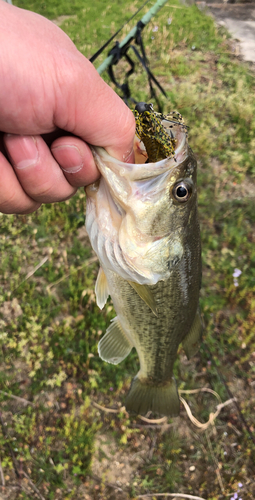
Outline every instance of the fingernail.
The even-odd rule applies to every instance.
[[[9,134],[7,134],[6,139],[6,144],[8,148],[8,152],[14,165],[16,169],[24,169],[31,166],[35,165],[38,161],[39,157],[39,152],[37,146],[36,139],[32,136],[24,136]]]
[[[52,148],[52,152],[55,158],[64,172],[69,173],[75,173],[81,170],[83,166],[83,162],[82,157],[79,150],[76,146],[70,145],[66,145],[64,146],[57,146]]]

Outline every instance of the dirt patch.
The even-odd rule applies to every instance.
[[[23,314],[22,310],[18,302],[17,298],[15,298],[10,301],[5,301],[0,309],[0,313],[2,314],[3,318],[7,322],[15,319]]]
[[[201,1],[197,2],[198,7],[202,10],[208,9],[215,19],[217,24],[225,27],[236,41],[237,40],[240,46],[240,54],[244,60],[255,63],[255,3],[217,3]]]
[[[92,463],[92,474],[98,477],[104,478],[105,482],[118,487],[129,487],[135,471],[147,455],[149,450],[149,445],[145,440],[142,449],[130,456],[130,452],[127,450],[122,450],[110,434],[100,434],[96,437],[95,446],[95,452]]]

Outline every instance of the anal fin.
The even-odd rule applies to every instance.
[[[182,345],[186,355],[188,359],[189,359],[197,353],[201,339],[202,334],[203,330],[203,326],[199,310],[198,308],[193,323],[189,332],[186,336],[182,342]]]
[[[134,412],[138,414],[144,415],[149,411],[157,413],[161,415],[170,416],[178,416],[180,404],[178,393],[175,380],[173,378],[164,384],[158,385],[153,385],[146,379],[141,380],[138,375],[133,380],[125,402],[126,410],[129,412]]]
[[[106,332],[104,336],[100,341],[98,345],[98,351],[101,358],[108,363],[117,364],[124,360],[130,352],[133,346],[127,337],[119,321],[118,317],[115,317],[112,321]]]
[[[158,316],[157,311],[157,307],[155,299],[148,285],[142,285],[135,282],[129,281],[128,282],[131,286],[137,293],[140,297],[148,306],[151,310],[155,316]]]

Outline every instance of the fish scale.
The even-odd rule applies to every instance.
[[[138,136],[146,139],[149,161],[144,164],[126,164],[111,157],[101,148],[91,148],[103,180],[86,188],[87,198],[86,226],[94,249],[98,256],[101,266],[96,285],[97,304],[102,309],[110,293],[117,315],[98,344],[99,356],[108,363],[119,364],[135,347],[140,361],[140,369],[133,381],[125,402],[127,411],[144,414],[150,411],[163,415],[172,416],[179,414],[179,397],[172,371],[180,343],[189,359],[198,350],[202,329],[198,303],[201,280],[201,258],[200,235],[197,206],[196,173],[196,161],[187,141],[187,131],[182,118],[177,112],[164,116],[154,112],[151,105],[140,103],[136,111]],[[157,150],[165,158],[151,158]],[[154,143],[148,149],[148,140]],[[137,148],[146,146],[138,143]]]
[[[179,345],[186,333],[191,327],[192,319],[196,313],[199,287],[199,282],[195,280],[192,281],[189,292],[190,299],[187,304],[182,290],[178,283],[180,284],[180,273],[184,271],[179,268],[183,265],[182,261],[176,268],[168,280],[161,281],[156,285],[151,286],[150,289],[155,298],[157,305],[158,314],[156,317],[143,300],[130,290],[130,284],[124,280],[120,281],[117,274],[106,272],[107,279],[109,286],[112,291],[111,295],[119,318],[122,324],[132,339],[140,358],[141,368],[141,372],[151,379],[158,380],[165,382],[170,378],[171,381],[173,365]],[[186,311],[188,311],[190,318],[188,324],[186,321]],[[150,353],[150,362],[148,362],[148,354],[145,353]],[[142,360],[146,357],[146,363]],[[118,295],[121,289],[121,296]],[[198,257],[194,254],[193,258]],[[161,361],[163,356],[164,362]]]

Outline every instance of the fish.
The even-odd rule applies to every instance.
[[[93,248],[101,264],[95,286],[97,304],[102,310],[110,294],[117,315],[113,320],[98,345],[99,357],[108,363],[117,364],[124,360],[134,347],[139,357],[140,369],[133,380],[125,401],[126,411],[144,416],[150,412],[171,417],[179,414],[180,402],[173,370],[180,343],[189,359],[199,348],[203,327],[199,307],[199,293],[201,285],[201,243],[197,202],[197,161],[188,143],[187,128],[181,115],[177,111],[166,115],[155,112],[151,104],[138,103],[135,110],[136,128],[136,137],[134,145],[135,164],[124,163],[110,156],[102,147],[90,147],[101,176],[98,181],[86,187],[87,206],[86,211],[86,228]]]

